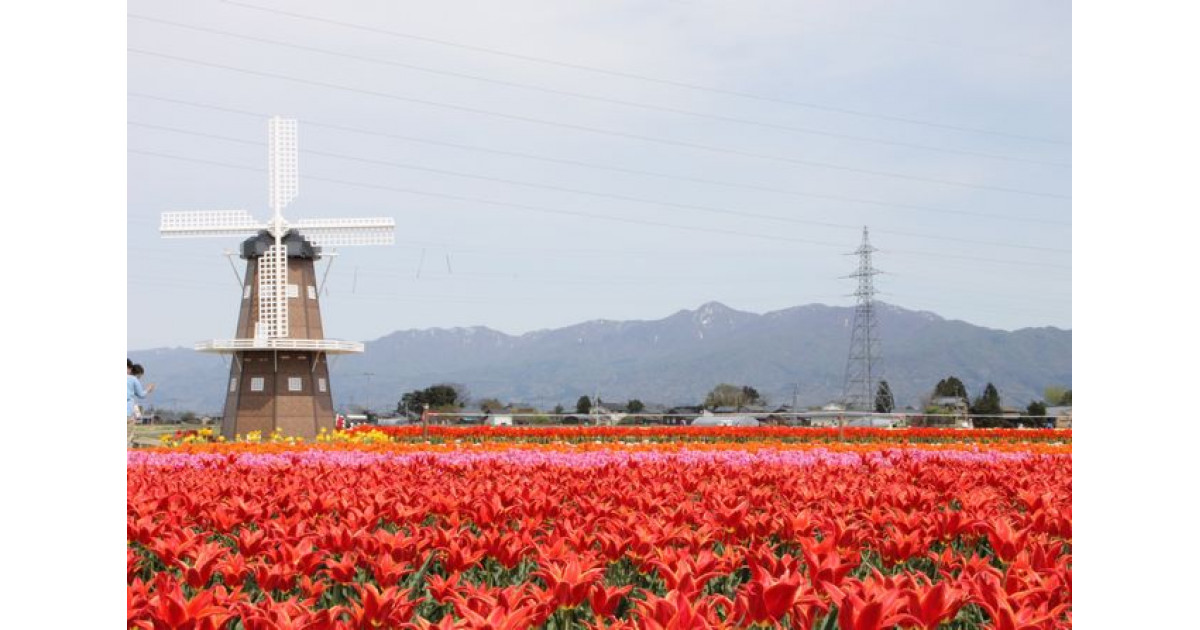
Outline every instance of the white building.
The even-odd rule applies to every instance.
[[[760,426],[759,421],[753,417],[748,415],[724,414],[718,415],[705,411],[702,415],[696,418],[691,422],[691,426],[725,426],[756,427]]]

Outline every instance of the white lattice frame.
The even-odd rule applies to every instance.
[[[255,350],[283,350],[316,351],[328,354],[341,354],[360,353],[364,351],[365,347],[364,343],[330,339],[297,339],[293,338],[279,339],[253,338],[212,340],[199,343],[194,346],[195,350],[204,352],[227,353]]]
[[[269,119],[268,140],[268,160],[269,202],[272,209],[277,213],[292,202],[298,194],[298,142],[297,121],[276,116]]]
[[[388,217],[371,218],[321,219],[304,219],[288,225],[299,231],[304,238],[319,247],[374,245],[389,245],[394,243],[395,219]]]
[[[256,332],[256,337],[275,338],[288,338],[288,301],[286,288],[287,280],[287,247],[281,244],[271,246],[258,261],[259,305],[259,326]]]
[[[245,210],[215,210],[213,211],[180,211],[166,212],[161,215],[160,234],[167,238],[192,237],[212,237],[251,236],[268,227],[266,223],[257,220]]]

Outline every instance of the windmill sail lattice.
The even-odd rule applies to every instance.
[[[287,249],[280,245],[271,245],[260,259],[258,264],[259,306],[259,319],[255,332],[255,339],[288,337],[288,317],[287,288],[288,262]]]
[[[282,213],[298,196],[299,171],[297,121],[274,116],[268,122],[268,202],[272,216],[266,221],[259,220],[246,210],[176,211],[163,213],[159,231],[164,238],[218,237],[244,239],[241,249],[247,266],[236,337],[197,343],[196,350],[234,355],[222,431],[228,437],[254,430],[284,429],[288,434],[312,438],[320,427],[332,428],[334,420],[326,357],[331,354],[363,352],[363,344],[324,338],[313,266],[324,248],[369,245],[391,245],[394,241],[395,220],[389,217],[301,219],[290,223]]]
[[[269,205],[277,214],[294,200],[298,193],[298,137],[296,120],[274,117],[269,122],[268,156],[269,188]]]

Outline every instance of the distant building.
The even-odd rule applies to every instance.
[[[691,418],[701,413],[704,409],[700,406],[676,406],[665,411],[664,422],[671,425],[686,425],[690,424]]]
[[[759,422],[755,417],[749,415],[727,414],[716,414],[705,412],[704,414],[696,418],[691,422],[691,426],[703,427],[722,426],[755,427],[761,426]]]
[[[592,413],[602,413],[606,414],[611,413],[622,413],[628,411],[626,404],[619,403],[599,402],[594,404],[591,410]]]
[[[629,414],[622,412],[617,412],[610,410],[603,406],[593,407],[591,415],[594,421],[597,426],[616,426]]]
[[[891,415],[872,415],[868,416],[852,416],[847,418],[845,426],[850,427],[891,428],[899,425],[903,423],[902,418]]]
[[[969,406],[968,402],[963,398],[955,396],[946,396],[942,397],[935,397],[929,402],[933,406],[954,409],[968,410]]]
[[[1055,428],[1072,428],[1072,406],[1055,406],[1046,408],[1046,415],[1053,419]]]
[[[763,414],[769,413],[769,408],[762,405],[744,405],[740,406],[722,406],[712,409],[713,413],[721,414],[738,413]]]

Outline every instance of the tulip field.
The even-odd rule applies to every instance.
[[[718,428],[363,427],[323,435],[310,444],[280,436],[249,435],[225,442],[205,433],[172,435],[160,447],[128,451],[127,460],[127,607],[129,628],[229,629],[402,628],[784,628],[862,630],[889,628],[1066,628],[1071,626],[1072,459],[1070,430]]]

